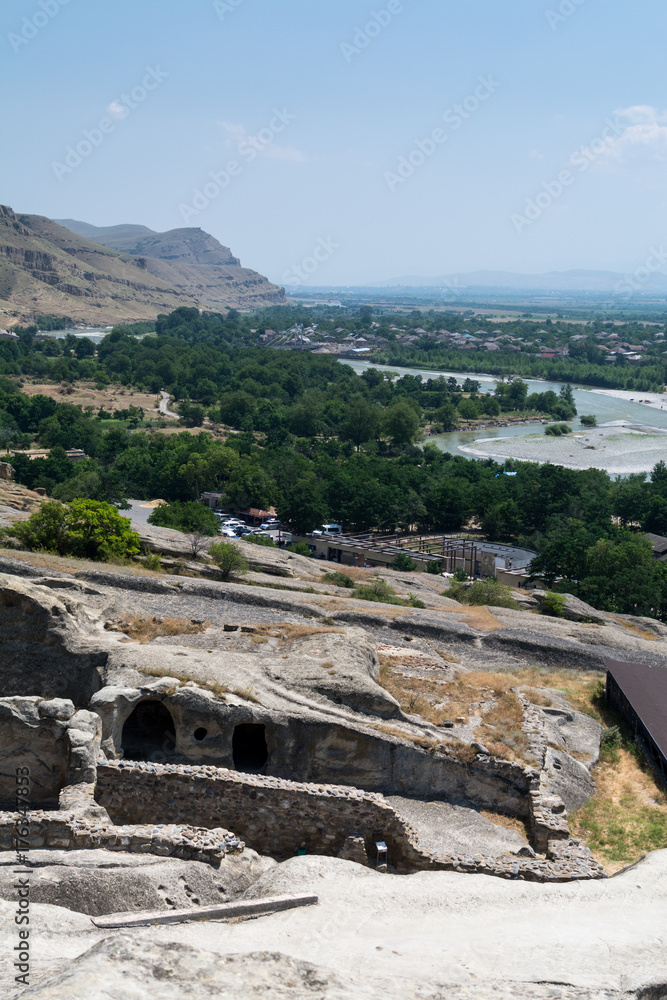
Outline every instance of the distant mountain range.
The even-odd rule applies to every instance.
[[[72,220],[55,221],[42,216],[17,214],[8,206],[0,206],[0,327],[33,320],[40,315],[64,316],[78,323],[96,326],[150,319],[181,306],[195,306],[216,312],[230,307],[249,309],[286,302],[284,290],[254,271],[242,267],[231,251],[201,229],[184,228],[158,234],[143,226],[129,225],[101,228]]]
[[[627,283],[631,275],[611,271],[585,270],[553,271],[540,274],[526,274],[501,271],[483,270],[430,277],[405,276],[385,281],[372,283],[367,287],[384,288],[405,287],[450,288],[454,294],[459,290],[463,292],[470,289],[487,288],[553,292],[607,292],[630,291],[633,287]],[[667,275],[655,272],[644,282],[642,278],[637,281],[639,287],[634,291],[656,294],[667,290]]]

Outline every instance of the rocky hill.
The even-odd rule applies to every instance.
[[[58,220],[61,225],[86,238],[113,249],[144,259],[147,271],[169,283],[183,293],[193,296],[206,308],[218,310],[228,307],[246,309],[285,303],[284,290],[270,283],[257,272],[244,268],[228,247],[221,245],[216,239],[199,228],[181,228],[162,233],[155,232],[143,226],[129,224],[109,227],[97,227],[75,220]]]
[[[241,267],[230,251],[199,230],[177,230],[170,234],[153,234],[142,227],[117,227],[122,230],[141,230],[125,241],[133,248],[106,246],[40,215],[18,215],[8,206],[0,206],[0,327],[33,321],[39,315],[65,316],[79,324],[102,325],[153,319],[160,313],[167,313],[183,305],[219,310],[232,307],[246,309],[284,302],[284,292],[255,272]],[[135,248],[142,239],[146,244],[142,251]]]
[[[667,850],[631,854],[632,865],[609,879],[568,825],[598,794],[610,764],[598,763],[603,729],[586,711],[607,657],[667,667],[667,626],[654,620],[600,612],[568,596],[562,619],[542,615],[540,593],[517,594],[519,608],[464,606],[441,592],[442,580],[425,574],[378,571],[405,603],[365,602],[327,573],[330,564],[239,541],[251,567],[241,580],[202,580],[207,564],[188,562],[187,537],[156,528],[144,539],[155,550],[182,556],[177,569],[87,564],[42,553],[0,550],[0,811],[0,918],[0,976],[11,982],[16,896],[13,803],[16,767],[30,768],[31,784],[29,846],[31,931],[40,942],[27,991],[17,986],[10,1000],[97,998],[101,980],[110,999],[179,997],[188,981],[192,998],[246,996],[426,1000],[656,1000],[667,995],[664,940],[654,930],[667,920]],[[296,893],[318,898],[317,905],[224,925],[206,921],[204,907],[232,901],[238,905]],[[657,825],[663,794],[645,773],[620,771],[615,823],[632,810],[637,785]],[[150,926],[108,931],[97,920],[111,914],[118,920],[150,919]],[[375,857],[378,840],[388,844],[389,867]],[[174,923],[181,909],[198,925]],[[360,582],[372,571],[345,567]]]

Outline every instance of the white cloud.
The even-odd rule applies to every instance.
[[[529,152],[529,158],[537,160],[544,160],[544,155],[540,150],[534,149]]]
[[[126,107],[118,101],[113,101],[107,106],[106,110],[110,117],[117,120],[125,118],[128,112]]]
[[[654,158],[662,158],[667,152],[667,111],[660,111],[649,105],[635,105],[625,108],[620,108],[615,111],[617,118],[626,119],[627,125],[619,136],[608,139],[606,153],[620,160],[626,160],[632,156],[649,154]]]

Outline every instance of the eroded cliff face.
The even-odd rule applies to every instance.
[[[100,639],[103,634],[101,627],[95,625],[93,617],[70,591],[82,593],[82,586],[75,584],[57,594],[47,585],[0,575],[0,691],[3,697],[20,696],[58,697],[70,699],[77,705],[86,705],[93,693],[104,685],[103,675],[108,653]]]
[[[185,294],[196,298],[204,308],[218,310],[229,308],[250,309],[286,303],[284,290],[249,268],[241,266],[241,262],[230,249],[200,228],[188,227],[157,233],[138,226],[97,227],[71,220],[61,220],[62,225],[92,241],[142,259],[146,271],[160,278]]]
[[[286,302],[284,291],[256,272],[242,267],[230,250],[199,229],[178,229],[162,235],[140,227],[110,227],[123,230],[125,238],[106,243],[105,231],[83,224],[83,234],[43,216],[16,215],[10,207],[0,205],[0,325],[31,321],[38,315],[64,316],[93,326],[151,319],[185,305],[221,311],[231,308],[248,309]],[[127,230],[140,230],[127,237]],[[67,220],[74,227],[80,224]]]

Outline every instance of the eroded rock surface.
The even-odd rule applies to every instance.
[[[33,903],[50,904],[94,916],[120,912],[179,909],[229,902],[241,895],[263,874],[276,864],[270,859],[261,857],[249,848],[238,856],[228,855],[218,869],[203,863],[162,859],[153,855],[124,854],[102,850],[74,851],[38,851],[30,853],[30,862],[35,868],[30,878],[30,898]],[[14,885],[16,878],[11,869],[10,859],[0,855],[0,897],[9,900],[15,898]]]

